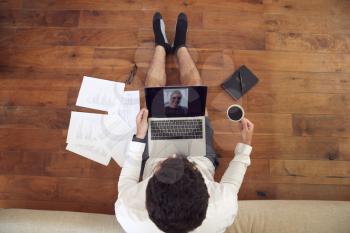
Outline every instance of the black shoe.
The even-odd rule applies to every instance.
[[[153,17],[153,28],[155,39],[155,44],[163,46],[167,54],[171,52],[171,47],[169,43],[168,42],[165,32],[165,25],[162,17],[160,13],[158,12],[156,12]]]
[[[175,37],[173,47],[173,51],[176,55],[177,50],[182,47],[186,46],[186,38],[188,23],[187,17],[185,13],[180,13],[178,16],[176,27]]]

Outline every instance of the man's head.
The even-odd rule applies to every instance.
[[[191,231],[200,226],[205,218],[208,205],[209,195],[206,185],[202,176],[193,163],[189,162],[185,157],[181,156],[169,158],[162,162],[160,166],[148,183],[146,191],[146,207],[150,218],[158,227],[161,230],[168,233],[183,233]]]
[[[172,92],[170,96],[170,106],[174,108],[177,108],[179,105],[181,101],[182,97],[182,95],[180,91],[176,90]]]

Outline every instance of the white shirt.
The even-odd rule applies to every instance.
[[[210,196],[206,216],[202,224],[192,232],[209,233],[222,232],[233,223],[238,210],[237,195],[241,185],[247,168],[250,164],[250,155],[252,147],[246,144],[238,143],[235,150],[235,155],[224,174],[220,182],[215,182],[213,178],[215,169],[211,161],[207,158],[203,156],[193,157],[188,157],[189,160],[195,162],[205,181]],[[115,212],[118,221],[125,231],[129,233],[157,233],[162,232],[150,219],[146,207],[146,188],[149,180],[152,176],[156,165],[164,159],[153,159],[149,158],[146,163],[142,182],[139,182],[139,176],[141,168],[142,154],[146,144],[133,141],[128,146],[127,157],[120,175],[118,185],[118,199],[115,204]]]

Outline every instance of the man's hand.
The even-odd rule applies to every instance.
[[[249,145],[251,145],[252,137],[253,136],[254,124],[246,118],[243,118],[239,123],[239,128],[241,132],[242,142],[243,143]]]
[[[138,114],[136,118],[136,122],[137,128],[136,137],[140,139],[144,139],[146,135],[148,128],[148,110],[145,108],[143,108]]]

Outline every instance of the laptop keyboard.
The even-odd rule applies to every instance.
[[[203,129],[202,125],[203,119],[190,119],[188,120],[169,120],[155,121],[151,121],[151,139],[154,140],[180,139],[199,139],[203,138]]]

